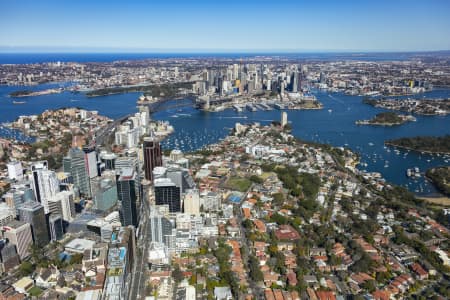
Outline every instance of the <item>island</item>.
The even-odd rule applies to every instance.
[[[369,120],[359,120],[355,122],[358,125],[365,125],[386,126],[391,126],[400,125],[410,121],[416,121],[416,118],[410,115],[404,115],[398,114],[394,112],[383,112],[376,115],[376,116]]]
[[[450,111],[450,99],[387,99],[383,98],[379,99],[375,99],[366,97],[363,99],[363,103],[368,104],[375,107],[406,112],[411,113],[422,115],[447,115]]]
[[[425,175],[427,179],[429,179],[438,190],[445,195],[445,196],[450,197],[450,166],[441,166],[443,167],[438,167],[432,168],[426,171]]]
[[[390,140],[385,141],[385,145],[392,146],[409,150],[428,153],[450,154],[450,135],[446,135],[438,137],[429,136],[425,136],[409,137]]]
[[[9,93],[9,96],[15,98],[25,97],[36,96],[40,96],[44,95],[55,94],[63,92],[64,89],[60,88],[56,88],[52,89],[49,89],[37,91],[27,90],[20,90]]]
[[[28,96],[34,92],[31,90],[18,90],[20,91],[16,91],[9,93],[10,98],[11,97],[23,97]]]

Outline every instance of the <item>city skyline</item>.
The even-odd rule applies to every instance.
[[[279,3],[248,1],[242,3],[232,0],[225,3],[213,3],[206,1],[195,1],[187,4],[180,1],[171,1],[167,3],[147,3],[143,1],[133,1],[127,4],[117,1],[98,1],[94,4],[84,1],[62,4],[55,1],[18,1],[3,3],[0,15],[0,52],[194,52],[200,53],[217,52],[348,52],[433,51],[450,49],[450,20],[447,16],[450,6],[447,1],[381,1],[366,3],[351,1],[309,3],[305,1],[286,1]]]

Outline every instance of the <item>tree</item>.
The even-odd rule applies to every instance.
[[[256,175],[251,175],[253,176],[250,176],[249,180],[257,184],[261,184],[265,181],[263,179]]]
[[[179,265],[175,265],[175,266],[172,272],[172,276],[176,283],[178,283],[182,281],[184,277],[183,274],[183,273],[180,268]]]
[[[34,270],[34,269],[33,265],[28,261],[23,261],[19,267],[19,271],[21,276],[27,276],[32,274]]]
[[[260,269],[258,260],[255,256],[251,255],[249,258],[249,265],[250,275],[252,279],[256,282],[262,281],[264,278],[263,274]]]

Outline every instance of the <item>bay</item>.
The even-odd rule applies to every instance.
[[[348,147],[361,155],[361,161],[368,165],[359,167],[372,172],[380,172],[386,180],[406,187],[410,190],[419,194],[434,194],[436,190],[424,178],[412,179],[406,177],[405,172],[407,168],[419,167],[422,172],[431,167],[449,164],[449,157],[439,156],[405,151],[395,152],[392,148],[384,147],[384,141],[388,139],[421,135],[441,135],[450,134],[450,116],[416,116],[418,122],[410,122],[400,126],[389,127],[359,126],[353,123],[358,119],[369,119],[382,110],[362,103],[362,97],[322,91],[312,91],[324,105],[323,110],[288,111],[288,118],[292,125],[294,135],[304,140]],[[175,127],[175,132],[163,142],[163,147],[170,149],[177,148],[184,151],[192,151],[219,140],[227,135],[236,122],[245,124],[255,122],[267,124],[274,120],[280,120],[281,114],[280,110],[250,112],[245,110],[239,113],[231,109],[215,113],[199,111],[191,107],[168,109],[155,113],[152,117],[157,120],[167,120]],[[141,93],[133,93],[90,98],[81,93],[75,94],[68,92],[42,96],[19,98],[26,104],[13,104],[13,99],[7,96],[10,92],[22,89],[25,87],[0,86],[0,122],[11,122],[21,115],[39,114],[46,109],[55,109],[65,107],[78,107],[96,111],[111,118],[118,118],[137,111],[136,100]],[[450,90],[435,90],[418,97],[450,97]],[[27,139],[19,133],[0,127],[0,136]],[[38,86],[26,87],[27,89],[38,90],[59,86],[59,84],[47,84]]]

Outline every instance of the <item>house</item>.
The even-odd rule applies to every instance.
[[[318,300],[336,300],[336,298],[335,294],[331,291],[316,291],[316,293]]]
[[[411,269],[414,273],[415,271],[416,276],[419,280],[423,280],[428,279],[428,275],[429,275],[427,271],[418,263],[415,263],[411,265]]]
[[[289,225],[280,225],[278,229],[276,230],[275,231],[275,236],[276,236],[278,240],[283,240],[294,241],[299,239],[300,237],[299,233],[291,226]]]
[[[35,279],[35,282],[36,286],[46,289],[55,286],[57,283],[58,278],[60,273],[58,269],[50,267],[51,268],[41,268],[37,270],[37,274],[34,279]]]

